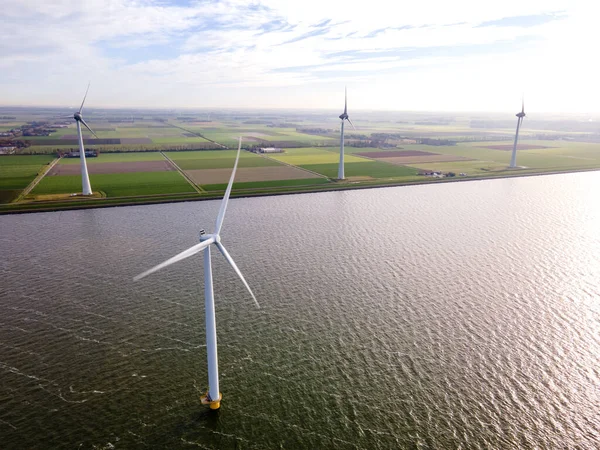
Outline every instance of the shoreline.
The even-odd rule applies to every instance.
[[[479,181],[499,179],[527,177],[599,171],[600,168],[584,168],[580,169],[573,169],[539,172],[505,174],[494,176],[468,177],[464,178],[456,177],[452,178],[432,179],[428,178],[422,181],[417,181],[392,183],[344,185],[332,186],[321,188],[314,188],[280,191],[248,193],[231,193],[231,198],[246,198],[303,194],[311,194],[325,192],[395,187],[417,186],[462,182]],[[178,198],[163,198],[139,197],[139,201],[124,200],[120,202],[118,197],[111,199],[98,199],[110,203],[95,204],[91,203],[81,204],[76,203],[52,206],[52,205],[27,208],[25,203],[17,203],[0,205],[0,215],[24,214],[75,210],[148,205],[213,200],[218,200],[222,198],[221,194],[213,196]]]

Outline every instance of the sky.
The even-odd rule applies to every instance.
[[[78,106],[89,81],[88,107],[201,108],[276,108],[343,109],[344,86],[348,88],[349,108],[358,110],[518,112],[524,94],[527,111],[570,113],[599,113],[600,105],[598,50],[600,3],[590,0],[471,0],[400,2],[389,0],[301,0],[224,0],[3,0],[0,14],[0,105],[49,106]]]

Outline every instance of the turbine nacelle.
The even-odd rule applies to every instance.
[[[203,230],[201,230],[200,233],[199,237],[199,241],[202,242],[210,241],[210,243],[220,243],[221,239],[220,235],[216,234],[208,234]]]
[[[73,117],[76,121],[80,121],[80,123],[83,119],[80,112],[76,112]]]
[[[523,111],[518,113],[517,112],[516,117],[517,117],[521,118],[526,116],[526,115]]]
[[[200,236],[199,237],[199,241],[202,242],[210,241],[210,243],[212,243],[216,242],[216,236],[213,234],[205,234],[207,233],[202,234],[204,230],[201,230]]]
[[[347,120],[349,117],[347,113],[345,112],[343,113],[338,117],[342,120]]]

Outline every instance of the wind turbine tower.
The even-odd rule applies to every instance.
[[[82,103],[78,111],[73,116],[76,122],[80,155],[80,161],[82,180],[82,195],[91,195],[92,191],[88,173],[81,126],[82,123],[97,139],[97,136],[84,120],[82,116],[82,111],[89,89],[89,83]]]
[[[165,267],[204,251],[205,311],[206,337],[206,343],[208,366],[208,376],[209,388],[201,402],[208,405],[212,409],[219,409],[222,397],[219,388],[219,377],[218,368],[216,324],[210,247],[213,243],[222,254],[240,278],[252,297],[257,307],[259,307],[257,300],[236,264],[221,242],[220,233],[233,183],[241,149],[241,137],[240,137],[236,159],[226,192],[221,204],[216,223],[214,234],[205,234],[204,230],[200,230],[199,243],[158,265],[135,277],[136,281]]]
[[[509,168],[517,168],[516,163],[517,147],[519,132],[523,119],[526,115],[524,111],[524,99],[522,99],[522,108],[521,112],[517,113],[516,116],[518,118],[516,131],[513,149]]]
[[[354,130],[356,130],[352,122],[351,122],[347,113],[347,89],[345,89],[345,104],[344,111],[339,117],[341,120],[341,127],[340,150],[340,155],[338,173],[338,179],[342,180],[345,179],[344,166],[344,121],[346,120],[350,123]]]

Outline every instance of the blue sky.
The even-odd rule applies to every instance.
[[[591,1],[539,0],[491,2],[460,0],[449,2],[426,0],[401,5],[387,0],[371,0],[367,2],[328,1],[242,0],[90,0],[78,3],[64,0],[4,0],[3,5],[3,26],[0,30],[0,86],[4,87],[0,101],[3,105],[76,105],[89,79],[92,84],[89,97],[90,107],[188,107],[337,108],[347,84],[351,103],[357,109],[512,111],[525,91],[531,110],[554,112],[597,112],[600,98],[596,88],[598,71],[594,57],[598,33],[595,18],[600,11]]]

